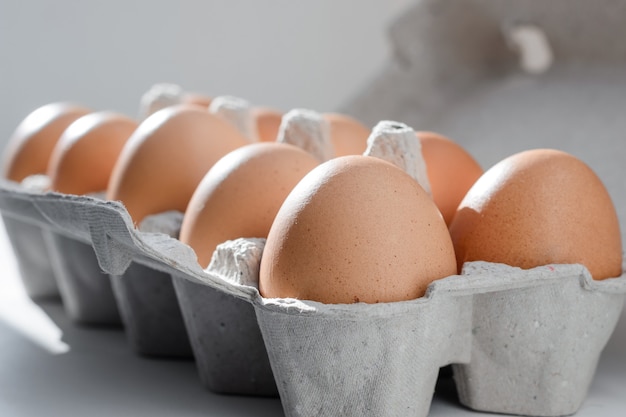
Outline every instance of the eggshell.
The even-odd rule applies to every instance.
[[[448,225],[450,224],[458,206],[470,188],[482,174],[483,170],[476,160],[463,148],[450,139],[436,133],[420,131],[416,133],[421,143],[421,151],[426,164],[427,171],[432,197]]]
[[[335,113],[325,113],[324,118],[329,122],[330,128],[330,134],[335,156],[356,155],[362,155],[367,147],[367,142],[370,132],[368,128],[354,118],[346,115]]]
[[[374,157],[362,156],[346,156],[333,159],[322,164],[305,176],[289,195],[280,209],[269,232],[260,267],[260,292],[265,297],[309,299],[326,303],[387,302],[415,299],[422,296],[431,281],[457,273],[452,243],[445,222],[432,200],[413,178],[392,164]]]
[[[242,237],[266,238],[276,214],[287,195],[303,176],[318,165],[319,161],[307,152],[292,145],[275,143],[257,143],[242,147],[231,152],[219,160],[209,171],[196,190],[186,211],[180,234],[180,240],[195,249],[200,264],[204,267],[208,266],[215,248],[220,243]]]
[[[84,116],[76,120],[63,132],[52,153],[48,171],[52,190],[69,194],[84,194],[92,192],[98,192],[106,190],[111,172],[122,149],[127,140],[138,126],[136,121],[121,114],[113,112],[96,112]]]
[[[68,103],[53,103],[41,107],[29,114],[19,125],[14,132],[4,153],[3,172],[5,178],[18,182],[31,175],[46,173],[51,153],[56,143],[65,129],[74,121],[84,115],[88,114],[90,110],[79,105]]]
[[[280,111],[264,107],[256,107],[252,109],[252,115],[255,121],[257,129],[258,140],[262,142],[272,142],[276,141],[283,115]]]
[[[616,212],[608,192],[598,177],[585,163],[573,156],[561,151],[546,149],[537,149],[519,153],[505,159],[491,168],[475,183],[461,203],[450,227],[450,231],[455,247],[459,269],[464,262],[480,260],[511,265],[526,269],[547,264],[584,264],[595,280],[619,276],[622,271],[622,249],[620,229]]]
[[[188,92],[183,94],[182,99],[182,103],[196,105],[206,109],[211,105],[212,98],[202,94],[192,92]]]
[[[107,198],[122,201],[135,223],[138,224],[146,215],[159,213],[170,210],[185,211],[187,204],[199,182],[214,163],[227,153],[250,142],[231,124],[195,105],[177,105],[160,110],[143,121],[126,143],[113,170],[107,192]]]

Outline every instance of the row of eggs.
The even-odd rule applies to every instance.
[[[4,177],[18,182],[38,174],[47,174],[50,191],[81,195],[106,191],[106,199],[122,201],[137,226],[149,215],[175,210],[185,213],[179,240],[195,249],[200,265],[207,267],[218,243],[241,237],[267,237],[261,264],[259,290],[264,297],[290,297],[330,303],[387,302],[419,298],[431,281],[458,273],[465,261],[482,260],[528,268],[553,263],[582,263],[597,280],[621,275],[622,260],[621,234],[614,206],[603,184],[588,166],[571,155],[555,150],[530,150],[507,158],[484,172],[471,155],[456,143],[438,134],[427,132],[412,133],[427,171],[427,187],[396,166],[379,158],[364,155],[372,132],[356,120],[342,114],[295,111],[284,114],[267,108],[255,108],[236,98],[210,98],[161,87],[144,95],[142,108],[145,116],[141,122],[114,112],[97,112],[67,103],[50,104],[34,111],[18,126],[5,153]]]

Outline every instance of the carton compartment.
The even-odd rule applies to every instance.
[[[186,329],[184,325],[181,310],[173,286],[171,276],[167,273],[159,271],[134,261],[122,275],[111,275],[110,277],[116,300],[119,307],[129,343],[136,353],[147,356],[162,357],[192,358],[193,356]]]
[[[22,282],[28,296],[34,300],[59,299],[60,295],[54,272],[41,226],[16,218],[4,215],[2,219],[9,240],[16,258]]]
[[[51,230],[45,230],[43,234],[50,256],[50,261],[56,277],[66,313],[75,322],[87,325],[101,325],[118,326],[122,324],[119,311],[107,276],[100,268],[93,248],[89,242],[87,243]]]
[[[173,278],[177,296],[181,306],[195,356],[200,380],[205,387],[214,392],[229,394],[239,394],[259,396],[277,396],[278,393],[266,350],[256,318],[254,309],[250,303],[206,285],[190,281],[184,277],[174,275]]]

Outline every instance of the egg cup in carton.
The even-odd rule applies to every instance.
[[[129,342],[136,353],[147,356],[162,357],[192,358],[193,354],[179,304],[176,295],[170,274],[141,262],[141,259],[135,259],[121,275],[110,275],[111,281],[115,295],[123,320]],[[177,238],[182,218],[182,214],[178,212],[168,212],[160,215],[148,216],[138,229],[148,233],[158,233]]]
[[[43,220],[36,221],[37,214],[30,211],[30,204],[24,200],[15,200],[16,206],[11,208],[10,212],[3,210],[2,219],[9,240],[14,252],[24,287],[28,296],[34,300],[47,299],[58,299],[60,296],[47,245],[44,239],[44,230],[41,225]],[[3,181],[2,186],[3,191],[17,193],[22,192],[29,193],[14,183]]]

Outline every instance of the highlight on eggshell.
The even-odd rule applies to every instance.
[[[10,139],[3,156],[3,176],[13,181],[19,182],[32,175],[43,174],[47,172],[51,153],[61,135],[68,126],[78,118],[91,112],[91,110],[76,104],[60,102],[45,105],[31,112],[18,126]]]
[[[455,249],[459,271],[465,262],[484,261],[506,264],[526,269],[549,264],[583,264],[590,272],[592,277],[597,280],[619,276],[622,272],[622,245],[620,228],[615,208],[608,192],[598,176],[581,160],[565,152],[549,149],[535,149],[513,155],[501,161],[485,172],[471,188],[460,204],[449,228]]]
[[[51,182],[50,188],[54,191],[76,195],[105,191],[113,168],[122,149],[127,140],[138,126],[138,122],[124,115],[108,111],[89,113],[77,119],[65,129],[53,150],[48,169],[48,174]]]
[[[218,244],[243,237],[265,238],[283,201],[291,190],[300,180],[307,173],[319,164],[318,160],[310,154],[295,146],[287,144],[266,142],[246,145],[229,153],[216,162],[203,179],[195,191],[186,210],[180,233],[180,240],[193,248],[201,266],[207,267]]]
[[[160,110],[143,121],[127,141],[113,169],[107,191],[107,199],[122,201],[134,222],[138,225],[145,216],[172,210],[184,212],[195,189],[209,169],[223,156],[237,148],[250,143],[231,123],[197,106],[191,105],[177,105]]]
[[[476,160],[462,147],[453,141],[437,133],[418,130],[417,135],[421,144],[421,150],[426,166],[430,187],[431,194],[435,203],[441,212],[447,224],[450,225],[460,202],[471,187],[482,174],[483,170]]]
[[[428,286],[432,281],[456,274],[456,262],[450,235],[441,215],[430,197],[414,179],[393,164],[372,156],[342,156],[325,162],[307,174],[290,193],[281,207],[271,227],[261,261],[259,288],[262,296],[268,298],[294,298],[318,301],[323,303],[390,302],[414,299],[423,296]]]

